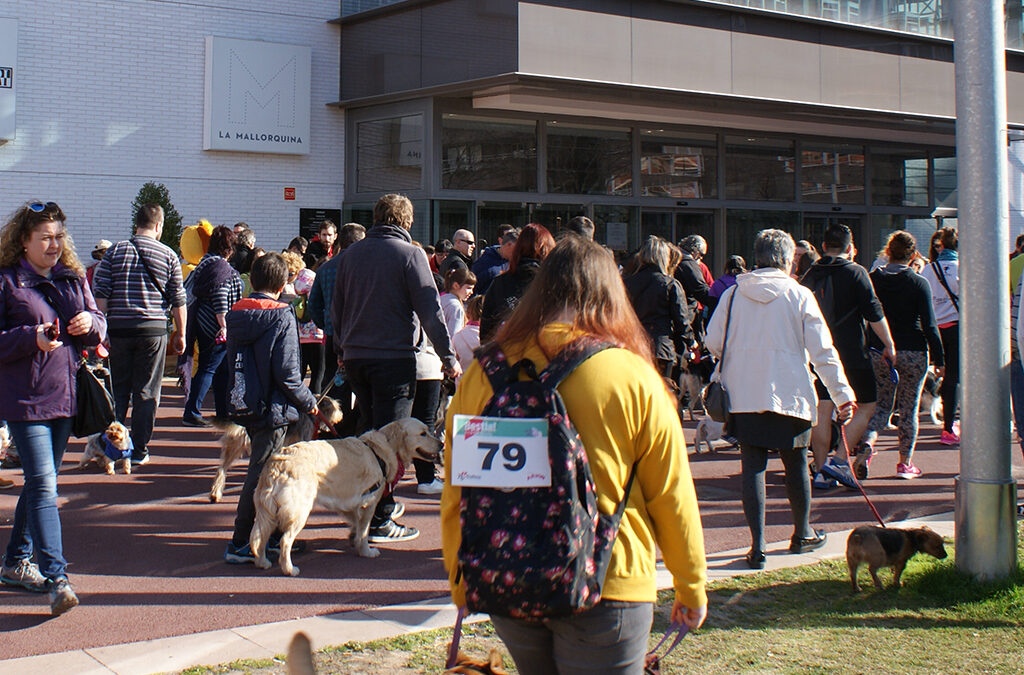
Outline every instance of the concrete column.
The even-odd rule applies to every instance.
[[[1007,577],[1016,567],[1015,483],[1012,479],[1009,428],[1009,391],[1008,204],[1004,26],[1002,3],[986,0],[958,0],[952,4],[954,11],[957,134],[958,205],[960,238],[960,330],[962,398],[961,471],[956,487],[956,551],[958,568],[984,579]]]

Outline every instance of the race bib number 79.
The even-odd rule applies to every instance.
[[[544,418],[503,418],[455,415],[453,423],[451,483],[457,486],[502,488],[543,487],[551,486],[551,472],[548,451],[548,421]]]

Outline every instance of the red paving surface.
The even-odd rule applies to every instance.
[[[50,619],[46,597],[4,587],[0,591],[0,659],[124,643],[438,597],[446,594],[437,518],[438,498],[417,496],[411,471],[398,489],[398,496],[408,507],[402,522],[422,530],[418,540],[382,548],[382,556],[372,561],[355,556],[347,541],[348,530],[327,513],[316,512],[301,537],[309,542],[311,550],[294,558],[302,573],[298,578],[285,578],[277,567],[265,572],[250,566],[229,566],[220,561],[231,527],[244,466],[241,462],[230,475],[224,503],[211,505],[207,499],[218,451],[214,432],[180,426],[181,398],[172,386],[165,386],[162,410],[151,449],[154,460],[131,476],[108,477],[94,468],[76,469],[83,443],[70,444],[59,480],[65,553],[70,562],[69,573],[82,605],[63,617]],[[893,432],[884,435],[867,489],[884,518],[894,521],[953,509],[953,479],[958,471],[958,451],[938,444],[939,429],[925,425],[915,461],[926,474],[914,482],[896,480]],[[739,460],[737,450],[690,457],[700,497],[708,553],[748,546],[749,540],[739,501]],[[873,519],[858,492],[840,490],[814,497],[812,519],[818,527],[839,531]],[[768,466],[768,540],[785,540],[792,534],[782,478],[781,462],[775,457]],[[22,477],[10,470],[1,475],[17,479],[17,487],[0,492],[0,546],[5,544]],[[693,423],[687,423],[687,439],[692,438]]]

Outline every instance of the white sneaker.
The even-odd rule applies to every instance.
[[[420,483],[417,488],[417,493],[421,495],[436,495],[442,493],[445,484],[440,480],[435,478],[431,483]]]

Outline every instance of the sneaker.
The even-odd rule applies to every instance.
[[[34,592],[47,592],[47,580],[41,573],[37,565],[32,563],[27,557],[19,560],[12,566],[3,565],[0,569],[0,580],[4,585],[19,586]]]
[[[280,549],[280,538],[271,538],[267,545],[268,553],[268,557],[279,555]],[[307,547],[305,541],[296,539],[292,542],[291,553],[294,554],[300,554],[305,552]]]
[[[9,448],[7,455],[0,459],[0,468],[7,469],[12,469],[21,468],[20,458],[16,455],[11,453]]]
[[[858,481],[862,481],[868,478],[868,471],[872,458],[877,454],[877,450],[874,450],[870,444],[863,443],[858,447],[856,456],[854,460],[853,467],[854,473]]]
[[[896,474],[898,478],[909,480],[919,477],[922,473],[920,469],[911,464],[897,463],[897,470]]]
[[[66,577],[61,578],[52,582],[49,589],[49,596],[52,616],[58,616],[66,612],[79,604],[79,600]]]
[[[858,485],[852,470],[848,463],[838,461],[833,457],[828,459],[821,468],[821,472],[827,477],[832,479],[845,486],[853,489],[857,489]]]
[[[827,536],[824,530],[814,530],[811,537],[803,538],[792,537],[789,549],[789,553],[800,554],[807,553],[818,549],[824,546],[827,540]]]
[[[200,416],[190,415],[184,415],[182,419],[182,424],[186,426],[203,428],[211,426],[211,423],[207,420]]]
[[[147,454],[137,458],[133,456],[130,463],[134,466],[142,466],[148,464],[150,461],[150,456],[147,452]]]
[[[382,543],[401,542],[415,539],[419,536],[419,532],[416,528],[406,527],[399,524],[393,520],[389,520],[382,525],[377,527],[370,527],[368,535],[368,542],[377,544]]]
[[[435,478],[431,483],[420,483],[417,488],[417,493],[421,495],[438,495],[444,490],[444,483],[440,480]]]
[[[229,542],[225,551],[223,558],[225,563],[230,564],[252,564],[256,561],[253,554],[249,543],[237,548],[233,543]]]
[[[832,479],[827,477],[820,471],[815,474],[811,485],[816,489],[828,490],[837,488],[839,485],[838,481]]]
[[[957,433],[944,430],[943,431],[940,438],[940,443],[945,445],[949,445],[951,446],[960,444],[960,437]]]
[[[8,489],[14,486],[16,482],[4,478],[0,478],[0,489]]]

